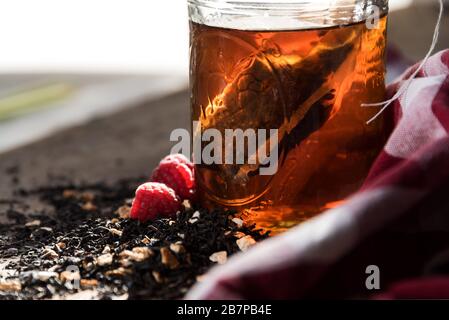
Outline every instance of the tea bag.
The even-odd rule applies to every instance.
[[[232,79],[220,94],[203,110],[200,116],[201,130],[217,129],[224,135],[224,129],[278,129],[278,135],[280,143],[279,153],[286,152],[319,128],[337,111],[333,109],[334,90],[329,86],[329,81],[333,75],[345,61],[355,45],[355,41],[359,34],[358,30],[341,33],[324,33],[318,45],[312,49],[308,55],[304,57],[293,55],[282,55],[274,49],[263,50],[249,56],[238,63],[234,70]],[[219,171],[224,180],[244,184],[248,176],[256,174],[260,163],[239,165],[221,165],[214,168]],[[247,155],[248,158],[255,155]]]

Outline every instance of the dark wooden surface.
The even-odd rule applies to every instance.
[[[188,93],[185,91],[151,102],[131,108],[108,117],[92,121],[80,127],[75,127],[58,133],[51,137],[21,148],[0,155],[0,199],[10,199],[14,190],[21,187],[31,189],[44,185],[61,183],[59,176],[68,177],[74,182],[89,182],[106,181],[112,183],[122,178],[135,177],[150,173],[162,156],[168,154],[171,146],[169,139],[170,132],[176,128],[189,128],[189,112]],[[6,217],[0,214],[0,223]],[[0,203],[0,212],[4,212],[1,207],[6,205]],[[13,183],[15,178],[19,179],[17,183]],[[14,173],[15,166],[19,172]]]

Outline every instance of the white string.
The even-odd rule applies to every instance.
[[[435,28],[431,45],[428,52],[415,72],[411,75],[409,79],[404,82],[401,86],[397,92],[392,98],[382,102],[366,104],[362,104],[362,107],[369,107],[382,106],[381,110],[368,121],[367,120],[367,124],[369,124],[375,120],[385,111],[388,106],[403,95],[408,89],[410,85],[415,78],[422,69],[432,54],[435,48],[438,41],[439,36],[439,32],[444,10],[443,0],[439,0],[440,5],[440,9],[438,19]]]

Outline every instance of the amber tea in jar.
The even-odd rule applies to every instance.
[[[206,207],[222,207],[235,209],[243,213],[246,219],[275,232],[281,231],[340,203],[361,186],[373,162],[386,140],[390,125],[387,115],[382,115],[371,123],[366,122],[380,110],[374,107],[363,107],[362,104],[379,102],[385,99],[385,53],[388,4],[386,0],[294,1],[248,1],[189,0],[191,47],[190,81],[193,142],[193,154],[198,192],[201,204]]]

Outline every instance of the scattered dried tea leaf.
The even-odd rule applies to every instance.
[[[68,282],[78,280],[80,280],[80,273],[77,271],[64,271],[59,274],[59,277],[62,282]]]
[[[238,218],[232,218],[232,220],[230,220],[236,224],[238,228],[242,228],[244,224],[244,221],[242,219]]]
[[[20,277],[23,278],[31,278],[31,279],[45,282],[49,280],[51,278],[56,278],[59,276],[58,273],[50,271],[27,271],[29,272],[24,272],[20,274]]]
[[[39,238],[43,237],[47,237],[50,236],[51,233],[53,233],[53,229],[49,227],[41,227],[37,229],[36,229],[31,233],[30,238],[31,239]]]
[[[178,242],[170,244],[170,250],[178,254],[184,253],[186,252],[185,248],[182,244],[182,242]]]
[[[85,251],[84,253],[84,250],[80,249],[81,250],[75,250],[74,255],[76,257],[78,257],[84,255]]]
[[[86,271],[90,271],[94,269],[96,266],[96,260],[94,261],[89,260],[91,259],[86,259],[82,261],[82,265],[83,267]]]
[[[111,249],[109,245],[106,245],[102,251],[102,254],[106,254],[111,252]]]
[[[247,235],[237,240],[236,242],[240,250],[244,252],[248,250],[249,248],[255,244],[256,244],[256,241],[249,235]]]
[[[45,248],[41,256],[42,260],[43,259],[53,260],[59,258],[58,252],[57,254],[53,249]]]
[[[139,259],[135,261],[137,261],[141,259],[144,260],[154,255],[154,251],[147,247],[134,247],[132,250],[132,252],[136,255],[138,255]]]
[[[57,247],[61,250],[67,249],[66,248],[67,246],[65,242],[59,242],[56,244],[56,248]]]
[[[192,218],[198,218],[198,220],[201,216],[200,212],[199,211],[195,211],[192,215]]]
[[[153,271],[152,270],[152,275],[156,282],[160,284],[163,283],[164,283],[164,279],[160,273],[161,272]]]
[[[238,231],[237,231],[233,233],[234,237],[238,238],[239,239],[245,237],[246,235],[245,233]]]
[[[63,197],[67,199],[73,198],[77,198],[79,194],[78,191],[70,189],[67,189],[63,191]]]
[[[165,247],[164,247],[160,249],[161,256],[161,260],[162,264],[166,266],[171,269],[175,269],[179,267],[179,262],[175,256],[170,250],[169,248]]]
[[[199,211],[195,211],[192,216],[189,220],[189,223],[193,224],[197,222],[200,218],[200,213]]]
[[[115,224],[120,222],[120,220],[116,218],[114,218],[110,220],[111,225],[112,224]]]
[[[122,265],[126,266],[130,265],[130,261],[141,262],[149,258],[154,255],[154,252],[150,249],[146,247],[136,247],[131,250],[126,250],[122,251],[119,255],[120,261]]]
[[[41,225],[41,221],[39,220],[33,220],[25,224],[25,227],[30,228],[35,228],[40,226]]]
[[[99,298],[99,292],[95,290],[90,290],[92,289],[88,290],[83,290],[73,294],[68,295],[63,298],[66,300],[98,300]]]
[[[82,200],[86,202],[92,202],[95,198],[95,194],[91,192],[87,191],[85,191],[81,193],[80,198]]]
[[[94,279],[81,279],[80,282],[81,287],[85,289],[87,288],[91,288],[99,286],[98,285],[98,280]]]
[[[51,267],[46,271],[51,272],[55,272],[62,267],[60,266],[62,265],[55,265]]]
[[[96,205],[95,205],[90,201],[89,201],[85,203],[81,208],[86,211],[96,211],[98,209]]]
[[[0,281],[0,291],[9,292],[17,292],[21,290],[22,288],[21,284],[19,280],[6,280],[4,281]]]
[[[188,199],[187,199],[183,201],[182,204],[183,205],[185,209],[190,209],[192,208],[191,203]]]
[[[84,202],[91,202],[95,199],[95,195],[93,192],[87,191],[79,192],[81,191],[70,189],[65,189],[62,194],[65,199],[75,199],[80,200]]]
[[[107,276],[116,276],[120,277],[129,274],[130,274],[133,272],[129,269],[127,269],[123,267],[119,267],[119,268],[112,270],[107,271],[105,274]]]
[[[112,264],[113,259],[113,255],[109,253],[106,253],[96,258],[96,262],[98,266],[106,266]]]
[[[124,205],[120,207],[114,212],[116,213],[120,218],[125,219],[129,218],[131,209],[132,208],[128,205]]]
[[[209,258],[210,261],[215,262],[219,264],[225,264],[227,261],[227,252],[225,251],[220,251],[212,254]]]
[[[111,233],[112,234],[116,236],[121,237],[123,232],[117,229],[113,228],[109,229],[109,230]]]

